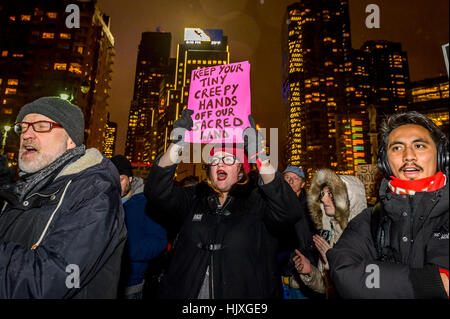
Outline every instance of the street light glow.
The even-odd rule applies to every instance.
[[[5,125],[7,126],[4,126],[5,131],[8,132],[11,130],[11,126]]]
[[[60,96],[60,98],[67,101],[68,99],[69,101],[69,95],[66,93],[61,93]]]

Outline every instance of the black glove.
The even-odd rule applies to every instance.
[[[256,163],[256,159],[259,158],[262,162],[268,158],[262,145],[262,137],[256,129],[255,121],[251,115],[249,115],[248,118],[251,126],[245,129],[243,133],[244,146],[247,150],[249,161],[251,163]]]
[[[184,140],[184,136],[186,131],[191,131],[193,126],[193,121],[191,117],[191,116],[194,112],[193,110],[185,109],[182,113],[180,117],[175,121],[173,125],[173,129],[171,133],[171,139],[172,143],[177,144],[182,141]]]

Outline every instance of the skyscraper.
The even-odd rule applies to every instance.
[[[370,75],[370,84],[372,91],[369,97],[369,103],[375,106],[377,113],[377,128],[385,115],[392,114],[407,109],[408,101],[407,91],[410,82],[408,62],[406,52],[402,51],[402,47],[400,43],[385,41],[368,41],[360,47],[366,54],[368,70]]]
[[[448,137],[449,135],[449,80],[447,76],[440,76],[442,77],[431,78],[413,82],[410,83],[410,88],[408,94],[409,102],[408,111],[417,111],[425,115],[434,121]]]
[[[110,114],[108,113],[107,117],[104,140],[103,149],[103,153],[104,153],[106,157],[110,158],[114,155],[117,137],[117,123],[110,121]]]
[[[303,167],[310,177],[318,168],[332,167],[339,171],[351,174],[358,163],[364,163],[367,156],[361,149],[365,145],[360,145],[363,128],[365,121],[366,105],[360,101],[354,93],[355,87],[352,79],[353,65],[350,31],[349,9],[347,0],[304,0],[288,6],[282,28],[282,63],[283,71],[282,84],[283,96],[287,118],[287,142],[285,146],[285,165],[297,165]]]
[[[61,0],[40,1],[36,0],[22,1],[4,0],[0,4],[0,126],[13,124],[20,109],[24,104],[42,96],[60,96],[81,107],[85,117],[85,146],[102,149],[111,81],[114,52],[114,38],[110,31],[110,18],[100,12],[96,0],[75,1]],[[69,28],[66,23],[67,14],[66,7],[70,4],[76,4],[80,10],[80,28]],[[14,134],[8,134],[7,153],[10,160],[15,164],[15,153],[18,148],[18,137]]]
[[[216,65],[221,65],[230,63],[230,54],[228,44],[227,37],[222,35],[222,30],[213,29],[189,28],[185,28],[184,38],[184,42],[177,45],[177,53],[175,65],[175,73],[173,78],[168,77],[165,82],[161,85],[160,106],[158,113],[158,119],[157,146],[152,151],[152,157],[165,151],[170,142],[170,135],[173,123],[187,106],[188,100],[191,76],[192,70],[200,68],[210,67]],[[194,165],[182,163],[179,168],[186,175],[195,175],[201,178],[204,173],[201,164]]]
[[[150,163],[154,157],[152,159],[151,147],[156,145],[155,117],[159,106],[159,102],[160,86],[164,78],[170,74],[170,60],[171,34],[166,32],[144,32],[139,45],[136,69],[133,98],[129,113],[128,127],[125,151],[125,156],[133,162],[142,163]]]

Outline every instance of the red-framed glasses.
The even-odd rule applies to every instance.
[[[26,132],[30,126],[31,125],[32,126],[34,131],[37,132],[49,132],[54,128],[61,128],[63,127],[59,124],[54,122],[46,121],[39,121],[35,122],[19,122],[14,125],[14,130],[17,134],[21,134]]]

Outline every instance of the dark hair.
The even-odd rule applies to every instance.
[[[437,153],[437,169],[448,174],[449,155],[448,146],[448,140],[444,134],[432,120],[422,114],[414,111],[404,113],[396,113],[385,118],[380,127],[380,144],[378,156],[378,167],[382,173],[386,176],[392,175],[392,172],[389,166],[387,158],[388,142],[390,133],[397,128],[404,125],[413,124],[421,126],[428,130],[432,139],[436,145]]]

